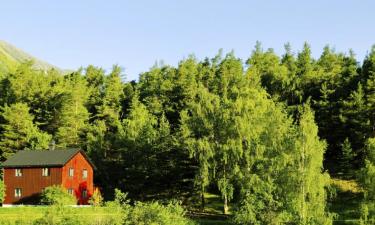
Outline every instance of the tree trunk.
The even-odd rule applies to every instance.
[[[301,187],[302,197],[302,213],[301,218],[302,216],[302,222],[305,223],[305,207],[306,209],[305,202],[305,171],[305,149],[303,146],[302,151],[302,183]]]
[[[223,212],[225,214],[228,214],[228,203],[227,188],[228,185],[226,179],[226,169],[224,164],[223,171],[223,176],[226,184],[225,185],[224,197],[223,195],[224,199]]]
[[[227,193],[226,195],[225,193],[224,198],[223,213],[226,214],[228,214],[229,209],[228,208],[228,204]]]
[[[205,206],[205,202],[204,193],[202,190],[201,197],[201,211],[204,211]]]

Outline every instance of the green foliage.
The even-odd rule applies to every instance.
[[[355,159],[356,155],[353,151],[350,143],[348,139],[345,139],[344,143],[342,145],[342,157],[340,161],[341,165],[341,169],[343,174],[345,174],[347,175],[345,176],[350,178],[352,176],[353,172],[350,168],[351,168],[351,163],[353,163]]]
[[[237,208],[234,218],[237,223],[248,224],[275,224],[279,223],[322,224],[330,223],[330,216],[327,212],[325,188],[328,182],[327,170],[334,177],[355,179],[357,175],[354,171],[360,171],[359,179],[366,195],[363,210],[368,222],[372,215],[374,163],[372,159],[372,139],[374,135],[375,51],[374,46],[360,66],[351,50],[348,54],[335,52],[329,45],[324,48],[320,57],[313,59],[309,45],[305,43],[301,51],[294,53],[290,45],[286,43],[284,55],[279,56],[271,49],[264,50],[259,42],[245,64],[232,53],[223,56],[221,51],[212,59],[197,60],[193,55],[179,62],[178,66],[156,65],[141,75],[138,82],[125,82],[120,67],[115,66],[107,73],[102,69],[93,66],[65,75],[54,69],[47,71],[37,70],[31,61],[13,64],[7,52],[0,48],[0,160],[4,161],[17,151],[27,149],[31,150],[47,148],[52,135],[59,146],[79,147],[87,151],[97,168],[95,179],[103,190],[103,198],[111,198],[113,188],[119,187],[128,192],[131,200],[179,198],[188,203],[193,195],[199,197],[204,208],[204,193],[209,188],[221,195],[224,212],[228,213],[228,203]],[[126,200],[107,204],[114,204],[113,209],[126,215],[125,208],[130,207]],[[155,219],[163,206],[153,203],[144,207],[155,207]],[[118,224],[123,222],[125,216],[112,219]]]
[[[29,108],[26,104],[22,103],[15,103],[14,105],[8,106],[3,107],[1,116],[4,122],[1,126],[2,132],[0,135],[0,145],[1,157],[2,159],[6,158],[14,153],[19,150],[32,149],[47,149],[51,136],[39,130],[38,127],[33,124],[33,116],[29,112]]]
[[[3,181],[3,180],[0,179],[0,202],[1,204],[4,200],[5,196],[5,191],[6,187]]]
[[[298,202],[295,206],[297,209],[298,217],[301,224],[332,224],[332,218],[326,213],[326,198],[325,187],[329,185],[329,175],[325,173],[322,173],[323,167],[323,157],[326,146],[325,142],[319,140],[318,133],[318,128],[315,124],[313,114],[309,107],[304,107],[299,123],[297,148],[299,155],[297,159],[299,183],[299,189],[297,193],[297,198]]]
[[[33,207],[27,206],[22,206],[20,207],[10,207],[6,208],[4,207],[0,208],[0,224],[9,225],[18,225],[49,224],[58,225],[73,224],[90,225],[123,225],[123,212],[111,207],[68,207],[46,206]]]
[[[89,204],[96,207],[101,206],[103,203],[103,198],[98,188],[95,188],[95,189],[92,195],[89,200]]]
[[[164,206],[156,202],[148,203],[144,203],[138,202],[131,211],[131,215],[129,219],[124,224],[131,225],[173,225],[177,224],[182,225],[193,225],[194,223],[188,219],[184,217],[185,213],[184,209],[178,204],[174,203],[169,203],[168,205]]]
[[[370,223],[370,221],[375,222],[375,138],[371,138],[367,140],[366,149],[366,156],[365,165],[360,172],[360,180],[362,185],[364,189],[365,195],[364,201],[362,205],[362,220],[366,223]]]
[[[65,88],[66,92],[64,94],[62,104],[59,115],[58,114],[59,127],[56,134],[58,145],[63,146],[77,147],[81,146],[82,138],[84,134],[83,133],[86,128],[89,114],[85,106],[88,96],[87,86],[86,82],[83,78],[79,72],[77,72],[65,76]]]
[[[72,195],[67,192],[67,190],[60,186],[52,186],[45,188],[42,193],[41,202],[42,204],[51,205],[61,206],[68,205],[75,205],[77,202],[76,198]]]

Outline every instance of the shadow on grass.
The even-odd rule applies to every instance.
[[[196,224],[203,225],[232,225],[230,217],[231,217],[231,211],[232,207],[229,206],[229,215],[224,215],[223,212],[223,202],[220,196],[216,194],[209,193],[205,193],[205,201],[206,199],[204,211],[200,211],[200,205],[197,203],[194,207],[189,210],[188,216],[198,223]]]
[[[352,225],[359,224],[360,215],[360,211],[361,203],[363,200],[363,192],[357,188],[355,181],[336,180],[334,184],[336,187],[337,192],[337,196],[329,202],[329,211],[336,214],[337,216],[334,222],[334,225],[346,225],[350,224]]]

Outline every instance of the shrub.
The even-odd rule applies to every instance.
[[[115,198],[113,201],[109,201],[105,203],[105,207],[110,208],[114,214],[115,215],[110,218],[112,224],[121,225],[125,223],[126,225],[125,221],[128,221],[131,209],[130,210],[131,206],[129,205],[129,201],[127,198],[127,194],[122,192],[118,189],[115,189]]]
[[[182,225],[195,224],[188,219],[184,217],[185,213],[184,209],[180,205],[175,203],[171,203],[166,206],[164,206],[157,202],[145,203],[137,202],[130,214],[130,218],[126,221],[125,225],[173,225],[177,224]]]
[[[76,198],[72,195],[68,193],[66,189],[65,189],[61,186],[50,186],[45,189],[42,194],[41,202],[42,204],[53,205],[75,205],[77,202]]]
[[[93,193],[94,194],[90,197],[89,201],[90,205],[95,206],[101,206],[103,202],[103,197],[102,197],[100,192],[98,188],[96,188]]]

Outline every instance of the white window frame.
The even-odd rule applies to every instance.
[[[69,194],[73,195],[74,192],[73,188],[69,188],[68,191]]]
[[[83,169],[82,172],[82,177],[83,179],[87,179],[88,175],[88,173],[87,169]]]
[[[50,168],[42,168],[42,176],[46,177],[49,176],[50,176]]]
[[[69,168],[69,177],[74,177],[74,168]]]
[[[16,169],[15,170],[15,176],[17,177],[21,177],[22,175],[22,169],[18,169],[20,168]]]
[[[15,188],[14,191],[14,196],[17,198],[21,198],[22,196],[22,189],[20,188]]]

